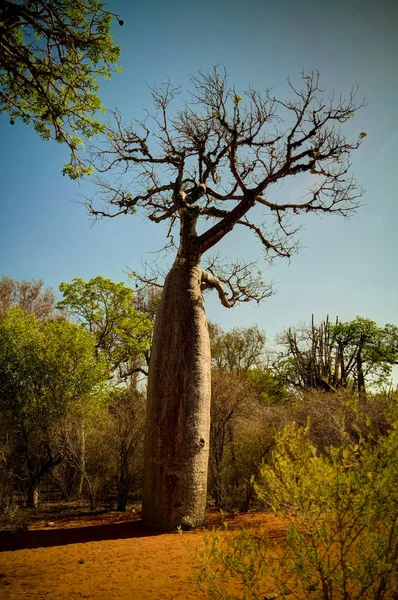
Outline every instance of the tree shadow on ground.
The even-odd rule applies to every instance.
[[[131,522],[93,526],[77,527],[66,529],[53,529],[20,531],[15,533],[9,532],[0,532],[0,552],[43,547],[50,547],[89,542],[115,540],[153,536],[161,534],[166,532],[159,530],[149,529],[143,525],[142,521],[135,520]]]

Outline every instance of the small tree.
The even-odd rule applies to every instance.
[[[227,483],[225,475],[227,471],[231,471],[231,467],[235,457],[234,445],[234,429],[239,418],[253,413],[253,402],[250,387],[241,377],[234,373],[227,373],[220,371],[213,371],[212,378],[210,445],[210,490],[217,506],[224,506],[227,494]],[[229,453],[229,461],[225,462],[225,456],[227,449]]]
[[[283,352],[278,356],[278,360],[274,363],[274,367],[281,378],[287,385],[305,389],[319,389],[327,391],[332,391],[338,388],[340,384],[339,373],[336,363],[335,350],[331,335],[330,323],[328,317],[317,326],[312,315],[311,325],[304,324],[294,329],[290,328],[282,332],[277,338],[278,343],[282,346]]]
[[[357,317],[352,321],[342,323],[337,319],[334,325],[330,323],[328,317],[317,326],[312,316],[311,326],[303,325],[294,329],[290,328],[279,335],[279,342],[285,350],[274,365],[280,376],[287,384],[304,389],[320,389],[331,393],[340,388],[354,388],[362,400],[366,399],[366,385],[380,386],[388,383],[391,376],[391,368],[398,360],[398,328],[390,323],[381,329],[373,320]]]
[[[99,276],[87,282],[76,277],[71,283],[61,283],[60,290],[65,298],[58,303],[59,307],[65,309],[91,332],[95,337],[97,350],[105,353],[113,371],[117,373],[120,379],[125,380],[137,372],[148,373],[144,365],[150,346],[153,327],[152,321],[144,314],[136,309],[134,305],[134,291],[121,283],[115,283],[108,279]]]
[[[51,430],[55,423],[67,414],[70,408],[78,403],[84,403],[85,398],[95,393],[103,381],[107,366],[104,361],[95,356],[95,339],[83,329],[64,320],[51,320],[41,323],[32,315],[24,315],[20,308],[16,308],[9,311],[0,323],[0,411],[8,417],[11,424],[13,437],[23,457],[23,471],[20,476],[28,481],[28,506],[38,506],[40,483],[44,476],[60,462],[61,457],[55,453],[51,441]]]
[[[246,372],[255,367],[259,367],[264,361],[264,353],[265,335],[257,326],[245,327],[237,327],[225,333],[219,326],[211,325],[210,328],[211,352],[213,365],[219,370],[224,370],[241,374]]]
[[[110,442],[111,452],[115,465],[115,471],[117,479],[117,510],[124,511],[127,505],[128,496],[133,486],[134,480],[140,471],[137,484],[141,487],[144,431],[145,427],[145,396],[132,388],[125,390],[119,390],[113,394],[109,410],[112,422],[109,433],[112,438]]]
[[[236,89],[228,87],[226,74],[215,69],[212,73],[193,78],[193,98],[170,116],[170,107],[179,91],[169,84],[152,92],[156,113],[137,125],[125,125],[119,112],[115,112],[115,126],[108,128],[105,147],[94,154],[93,161],[103,173],[117,171],[115,182],[103,176],[97,179],[106,206],[98,206],[89,201],[88,208],[94,216],[130,215],[140,208],[153,223],[169,222],[170,244],[177,249],[175,260],[166,278],[156,320],[149,374],[143,507],[144,521],[151,526],[171,529],[178,525],[190,527],[202,524],[205,512],[210,418],[210,346],[202,291],[215,288],[224,307],[252,300],[259,301],[271,293],[255,265],[237,261],[227,265],[213,259],[203,268],[201,259],[237,226],[253,234],[262,245],[267,257],[290,257],[296,248],[294,233],[298,230],[290,222],[291,215],[310,213],[350,215],[358,206],[358,189],[349,172],[350,153],[359,147],[361,141],[347,142],[341,127],[357,110],[353,93],[346,99],[332,95],[329,99],[322,98],[318,73],[304,74],[302,90],[290,85],[294,100],[277,100],[268,89],[263,95],[250,88],[245,95],[246,103]],[[304,199],[290,202],[271,201],[268,194],[276,183],[298,175],[311,176],[313,183]]]
[[[250,506],[254,490],[251,481],[252,477],[273,436],[264,431],[264,413],[262,405],[280,401],[283,393],[282,386],[265,365],[265,355],[264,350],[265,336],[257,326],[234,328],[226,333],[218,326],[210,323],[209,328],[213,368],[212,373],[212,384],[210,442],[210,491],[217,506],[238,508],[247,510]]]
[[[0,43],[0,111],[9,114],[11,125],[19,118],[25,123],[33,122],[34,128],[44,140],[53,138],[69,147],[71,155],[70,162],[63,171],[74,178],[82,176],[90,170],[78,156],[78,147],[84,144],[79,135],[89,138],[102,131],[104,127],[95,117],[95,113],[103,107],[97,94],[98,88],[97,77],[109,78],[118,60],[120,49],[114,45],[110,32],[112,14],[105,9],[101,0],[3,0],[0,9],[1,38]]]
[[[336,323],[331,330],[332,340],[336,347],[336,366],[341,378],[342,385],[346,386],[351,377],[361,399],[366,399],[366,384],[379,386],[388,384],[391,377],[391,365],[398,363],[398,327],[390,324],[383,328],[379,327],[373,320],[359,317],[352,321],[343,323]]]
[[[104,479],[106,457],[100,455],[99,446],[103,452],[103,442],[101,435],[107,409],[107,400],[108,392],[103,396],[85,398],[84,402],[80,402],[68,407],[68,411],[51,427],[51,442],[62,461],[52,474],[54,480],[61,490],[62,497],[68,499],[73,495],[79,499],[88,496],[91,511],[95,508],[96,497],[98,489],[98,478]],[[92,461],[96,464],[100,463],[97,470],[91,468]],[[101,457],[102,461],[97,460]]]
[[[287,390],[283,382],[272,368],[266,367],[262,369],[259,368],[251,370],[247,372],[247,378],[251,385],[253,393],[259,402],[264,405],[274,405],[283,404],[287,398]]]

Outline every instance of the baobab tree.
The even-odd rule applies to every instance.
[[[175,259],[165,281],[156,319],[148,381],[143,516],[147,525],[167,529],[198,526],[204,521],[209,440],[211,356],[203,292],[215,288],[223,305],[229,308],[238,302],[259,301],[271,293],[271,288],[263,282],[255,265],[237,262],[227,265],[221,261],[210,259],[206,268],[203,257],[237,227],[244,227],[260,241],[268,258],[290,257],[297,247],[296,228],[292,223],[292,216],[304,213],[334,213],[347,216],[357,208],[360,191],[350,173],[350,153],[359,147],[363,132],[356,141],[348,142],[341,127],[358,110],[353,90],[346,99],[333,95],[324,100],[318,73],[302,74],[302,88],[291,86],[292,100],[277,100],[269,89],[262,94],[250,88],[243,97],[228,85],[226,72],[216,68],[212,72],[192,78],[193,92],[189,99],[173,113],[172,108],[180,90],[169,85],[152,90],[155,111],[140,122],[125,124],[119,111],[114,112],[115,123],[108,127],[106,145],[94,151],[93,161],[99,171],[97,195],[87,204],[94,217],[113,217],[142,210],[153,223],[169,222],[168,245],[176,249]],[[313,183],[304,197],[294,202],[272,201],[268,198],[269,188],[287,178],[302,175],[311,177]]]

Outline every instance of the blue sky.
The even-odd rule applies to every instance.
[[[282,98],[287,96],[286,77],[298,81],[301,71],[320,70],[323,88],[347,94],[352,85],[360,84],[360,97],[366,96],[367,104],[349,125],[354,136],[363,130],[369,134],[365,142],[352,158],[353,172],[364,188],[363,205],[356,216],[346,221],[339,217],[309,218],[301,234],[302,251],[289,262],[280,261],[265,271],[265,277],[275,282],[276,294],[259,306],[245,305],[229,310],[220,306],[216,297],[207,297],[208,317],[226,329],[234,326],[258,323],[270,336],[286,327],[310,320],[312,312],[319,321],[328,314],[347,321],[359,315],[373,319],[382,326],[387,322],[398,323],[397,235],[398,209],[397,195],[398,95],[398,3],[394,0],[297,1],[237,0],[190,1],[172,0],[121,1],[110,0],[107,8],[123,17],[124,26],[113,25],[114,38],[122,46],[121,63],[124,72],[101,85],[101,99],[110,108],[118,106],[126,119],[140,118],[149,103],[148,85],[162,84],[168,76],[176,85],[189,86],[189,77],[218,63],[224,64],[237,90],[245,90],[250,84],[260,90],[271,86]],[[91,182],[73,183],[61,175],[62,164],[67,158],[67,148],[39,139],[32,129],[20,123],[10,127],[6,115],[0,115],[2,206],[0,225],[0,273],[15,278],[43,278],[46,284],[57,289],[60,282],[79,277],[86,279],[99,275],[118,281],[126,280],[128,269],[140,270],[141,259],[151,261],[155,250],[164,244],[164,228],[147,223],[140,214],[101,222],[90,228],[91,222],[79,200],[79,195],[92,192]],[[232,257],[247,256],[261,260],[261,252],[256,243],[234,231],[223,245],[223,251]],[[276,189],[276,198],[296,194],[294,185]]]

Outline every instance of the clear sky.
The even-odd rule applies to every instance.
[[[258,323],[270,336],[286,327],[310,320],[312,312],[319,321],[328,314],[347,321],[358,315],[374,319],[380,325],[390,322],[398,324],[397,228],[398,218],[397,178],[398,116],[398,2],[394,0],[317,0],[190,0],[110,0],[107,8],[123,17],[124,27],[114,24],[113,34],[122,48],[121,61],[123,72],[101,86],[101,99],[110,108],[118,106],[126,119],[140,118],[149,102],[148,85],[162,84],[168,76],[174,83],[187,86],[191,75],[220,63],[228,69],[231,83],[240,91],[251,85],[259,89],[273,87],[277,95],[286,96],[286,76],[298,81],[301,71],[320,70],[322,87],[347,94],[352,86],[358,84],[368,103],[349,124],[354,136],[365,130],[369,134],[360,149],[352,155],[353,172],[364,188],[363,205],[356,216],[348,220],[333,216],[307,219],[301,234],[302,250],[289,263],[281,260],[265,272],[266,277],[276,282],[276,294],[259,306],[245,305],[229,310],[220,306],[216,297],[207,298],[208,317],[225,328]],[[90,182],[73,183],[60,174],[68,149],[51,142],[41,141],[31,128],[20,123],[10,126],[6,116],[0,115],[1,180],[0,247],[0,273],[15,278],[43,278],[46,284],[57,289],[60,282],[79,277],[86,279],[99,275],[118,281],[127,280],[127,270],[140,270],[141,259],[151,261],[155,250],[164,244],[164,228],[148,224],[140,214],[99,222],[93,228],[83,206],[76,202],[81,194],[89,194],[92,189]],[[231,257],[245,256],[262,258],[258,246],[234,230],[222,248]],[[294,186],[276,190],[277,197],[294,197]]]

